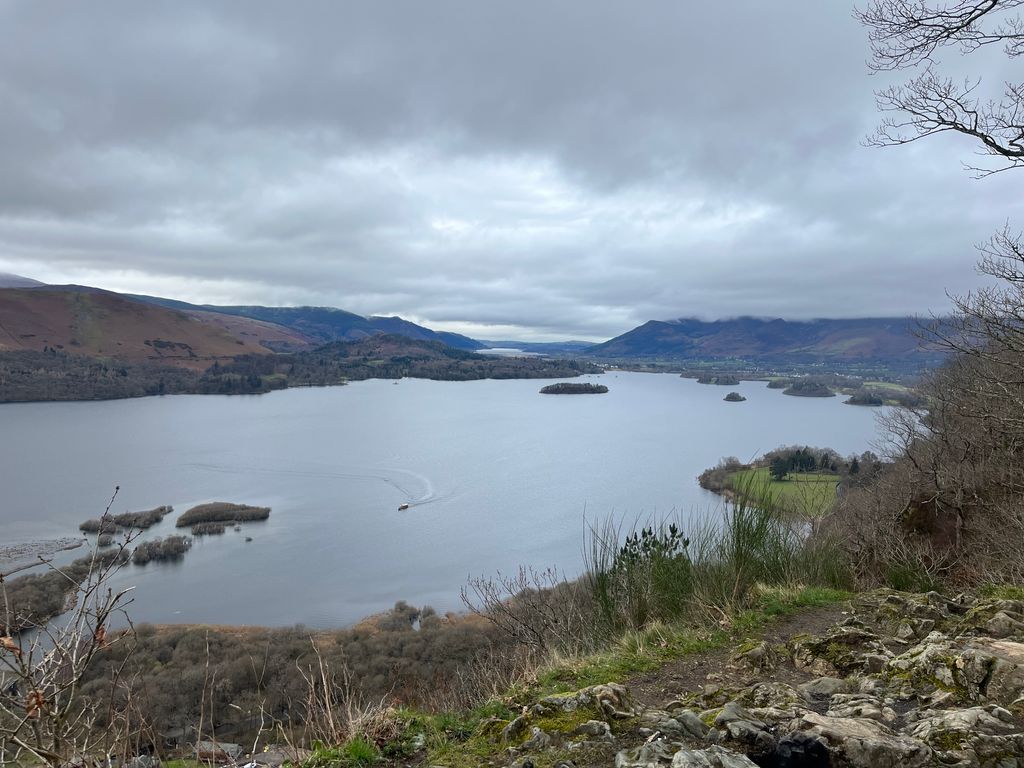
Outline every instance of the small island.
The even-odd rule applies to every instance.
[[[269,507],[260,507],[222,502],[211,502],[193,507],[181,515],[176,522],[176,527],[189,527],[207,523],[216,523],[225,524],[267,520],[271,511]],[[200,535],[220,532],[213,529],[204,529]]]
[[[571,383],[563,382],[555,384],[548,385],[539,390],[541,394],[550,394],[554,395],[569,394],[603,394],[609,391],[607,386],[601,384],[583,383]]]
[[[736,376],[729,374],[714,374],[706,373],[701,375],[697,379],[697,383],[704,384],[726,386],[734,386],[740,384],[739,380]]]
[[[79,527],[82,532],[101,535],[118,533],[124,530],[145,530],[161,522],[165,516],[173,512],[173,507],[164,505],[153,509],[141,512],[132,512],[114,515],[106,514],[98,519],[90,519],[83,522]]]
[[[746,398],[737,392],[733,391],[726,395],[723,399],[727,402],[741,402],[746,401]]]
[[[805,380],[795,380],[782,393],[788,395],[802,397],[832,397],[836,394],[826,385],[817,381]]]
[[[843,402],[846,404],[873,407],[885,406],[885,400],[878,394],[871,391],[863,391],[855,394]]]

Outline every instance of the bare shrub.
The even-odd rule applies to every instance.
[[[592,603],[589,592],[581,582],[568,582],[552,568],[542,571],[521,567],[513,576],[499,574],[493,578],[479,577],[471,579],[461,592],[462,601],[471,612],[488,620],[506,636],[520,644],[540,649],[580,650],[593,644]]]
[[[21,609],[10,602],[6,582],[0,574],[0,597],[3,609],[3,635],[0,639],[0,764],[10,765],[24,758],[50,766],[62,766],[96,754],[115,754],[125,759],[133,734],[116,727],[95,727],[102,717],[109,719],[111,693],[119,684],[119,669],[110,677],[106,698],[86,699],[79,694],[91,668],[112,647],[130,642],[131,633],[112,634],[107,630],[115,614],[126,618],[123,611],[128,602],[128,590],[116,592],[108,587],[111,577],[125,563],[124,545],[112,558],[94,553],[85,577],[66,573],[51,563],[45,563],[50,574],[67,582],[73,594],[69,611],[58,621],[38,625],[31,635],[20,631],[35,618],[20,613]]]

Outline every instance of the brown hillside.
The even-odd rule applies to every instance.
[[[49,287],[26,289],[0,289],[0,351],[41,350],[50,347],[81,355],[118,358],[123,360],[157,362],[196,369],[204,369],[215,361],[243,354],[270,354],[269,350],[259,344],[257,338],[243,339],[220,327],[205,323],[182,312],[137,302],[113,293],[75,287]]]
[[[273,323],[246,317],[231,315],[210,311],[187,310],[186,314],[203,323],[220,329],[241,340],[268,348],[276,352],[291,351],[299,351],[317,346],[319,342],[315,341],[308,336],[297,330]]]

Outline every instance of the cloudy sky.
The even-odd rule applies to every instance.
[[[868,42],[846,2],[735,2],[465,1],[74,3],[0,0],[0,269],[55,283],[74,282],[201,302],[334,305],[363,314],[392,314],[484,338],[608,338],[647,320],[691,316],[853,317],[943,311],[946,291],[961,292],[977,284],[973,245],[1010,219],[1024,220],[1017,178],[1010,173],[973,181],[961,164],[977,160],[972,143],[950,137],[882,151],[860,144],[878,120],[872,92],[886,82],[867,72]]]

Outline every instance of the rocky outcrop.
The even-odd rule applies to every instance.
[[[811,768],[818,765],[836,768],[1024,768],[1024,601],[959,596],[953,600],[934,593],[915,595],[885,591],[858,597],[838,623],[818,634],[792,637],[786,644],[747,643],[725,658],[723,674],[708,675],[710,682],[657,707],[636,705],[626,687],[610,684],[543,699],[503,728],[510,760],[525,766],[532,752],[559,749],[590,756],[562,761],[566,765],[614,765],[618,768]],[[553,717],[554,728],[546,728],[544,719]],[[576,718],[571,728],[565,726],[565,717]]]

